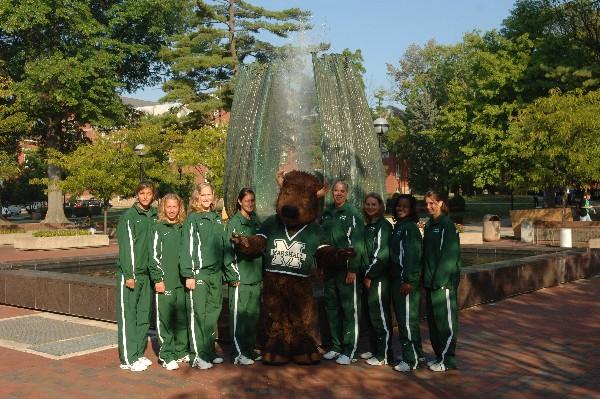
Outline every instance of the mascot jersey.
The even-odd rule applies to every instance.
[[[257,234],[263,237],[267,240],[265,254],[264,269],[269,272],[285,274],[303,277],[308,277],[312,266],[316,263],[315,258],[315,254],[319,248],[329,245],[319,224],[315,222],[305,225],[293,234],[288,232],[287,228],[279,219],[275,214],[264,221]]]

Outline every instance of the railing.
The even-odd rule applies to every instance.
[[[560,245],[560,236],[561,226],[534,225],[534,243],[543,245],[558,246]],[[574,227],[570,224],[566,227],[571,229],[572,241],[573,247],[588,247],[590,239],[600,238],[600,226],[588,226]]]

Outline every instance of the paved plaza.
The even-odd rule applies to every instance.
[[[119,370],[116,347],[106,345],[113,335],[116,325],[4,306],[0,306],[0,330],[4,335],[0,347],[0,398],[151,398],[209,398],[224,397],[247,398],[376,398],[380,397],[447,398],[600,398],[600,278],[596,277],[541,290],[502,301],[461,311],[458,350],[459,370],[438,374],[422,369],[410,374],[394,372],[391,367],[372,367],[361,362],[350,366],[341,366],[325,361],[314,367],[287,366],[270,367],[259,364],[249,367],[235,366],[226,362],[207,371],[192,369],[187,365],[176,371],[167,371],[155,364],[142,374]],[[156,361],[153,345],[148,345],[147,357]],[[56,323],[61,321],[79,325],[65,329]],[[425,348],[430,356],[431,350],[425,337]],[[96,349],[92,349],[91,341],[98,342]],[[44,317],[48,323],[39,323]]]

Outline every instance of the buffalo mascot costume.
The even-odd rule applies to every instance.
[[[280,189],[276,203],[276,214],[266,219],[256,236],[234,236],[231,240],[240,252],[250,256],[256,256],[261,253],[265,253],[262,299],[262,312],[264,312],[266,342],[263,349],[263,364],[281,365],[291,361],[304,365],[318,363],[321,357],[314,339],[313,328],[313,288],[309,277],[313,265],[336,264],[356,256],[356,252],[351,248],[339,249],[328,244],[330,237],[325,237],[321,228],[317,222],[319,207],[319,198],[324,197],[327,189],[321,181],[311,174],[299,171],[291,171],[286,174],[278,173],[277,178]]]

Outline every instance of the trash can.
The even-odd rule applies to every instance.
[[[521,222],[521,234],[520,232],[522,242],[531,243],[533,244],[535,240],[535,232],[534,221],[531,219],[523,219]]]
[[[498,215],[486,214],[483,218],[483,241],[496,241],[500,240],[500,219]]]

